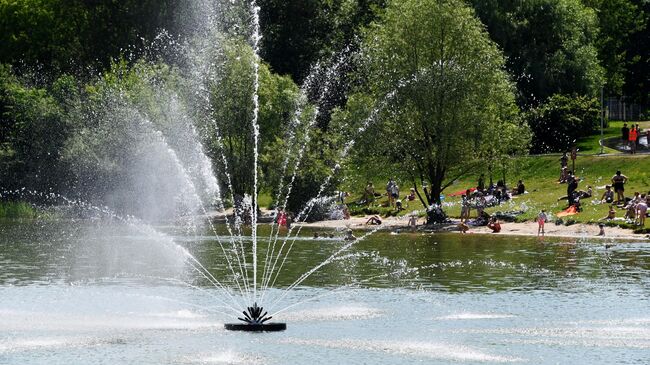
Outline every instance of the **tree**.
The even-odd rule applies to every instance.
[[[253,161],[254,153],[252,121],[253,115],[254,70],[252,65],[254,58],[251,47],[241,40],[225,40],[223,44],[223,52],[216,56],[215,63],[221,65],[216,77],[210,84],[210,105],[211,115],[202,127],[205,132],[208,149],[217,166],[221,166],[220,172],[220,181],[225,182],[230,179],[232,183],[233,194],[241,196],[253,194]],[[273,188],[270,181],[264,179],[265,174],[271,176],[278,167],[270,163],[279,160],[262,156],[266,153],[277,153],[269,147],[280,137],[287,133],[286,126],[296,107],[295,102],[299,92],[298,88],[288,76],[280,76],[272,73],[267,65],[262,62],[260,69],[259,102],[260,106],[259,115],[260,134],[258,151],[260,155],[260,187]],[[221,160],[222,152],[226,159],[228,168],[226,171]]]
[[[516,123],[518,111],[514,101],[514,90],[504,69],[504,60],[496,45],[491,41],[471,9],[459,0],[410,0],[391,3],[379,21],[371,26],[366,33],[362,54],[368,71],[367,80],[357,94],[350,98],[346,108],[336,113],[337,125],[351,124],[358,127],[363,119],[372,122],[358,141],[355,162],[374,167],[375,171],[392,170],[410,181],[416,189],[427,180],[430,185],[421,199],[424,205],[440,202],[440,194],[455,178],[468,172],[481,158],[514,153],[526,146],[529,141],[528,126]],[[372,116],[359,119],[360,115]]]
[[[324,57],[343,48],[346,44],[350,42],[361,26],[365,26],[374,19],[377,10],[385,6],[386,0],[260,0],[262,30],[264,35],[262,47],[263,56],[277,74],[290,74],[295,82],[301,83],[307,75],[312,65]]]
[[[491,37],[503,50],[507,60],[506,66],[515,79],[517,84],[519,105],[525,107],[538,105],[556,93],[598,96],[603,80],[603,71],[599,62],[596,44],[598,37],[598,19],[593,9],[586,7],[578,0],[470,0],[478,16],[484,22]]]
[[[605,94],[610,95],[622,95],[624,87],[633,82],[629,77],[629,68],[640,60],[644,47],[639,44],[640,39],[636,39],[637,34],[647,28],[648,14],[631,0],[584,0],[586,4],[596,10],[600,29],[599,36],[596,42],[599,52],[599,57],[605,70]]]

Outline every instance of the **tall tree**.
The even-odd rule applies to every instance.
[[[504,58],[469,7],[460,0],[409,0],[391,3],[379,21],[366,32],[363,53],[369,80],[349,101],[347,109],[338,113],[335,119],[339,125],[350,124],[357,126],[365,120],[374,123],[358,141],[357,162],[370,166],[377,172],[394,170],[410,181],[417,190],[421,182],[428,181],[431,187],[425,191],[424,204],[440,203],[440,194],[458,174],[466,173],[481,158],[492,159],[525,148],[529,140],[528,127],[516,124],[518,110],[514,101],[514,89],[504,69]]]
[[[629,0],[584,0],[586,4],[596,10],[599,22],[600,32],[596,42],[599,52],[599,57],[605,70],[606,81],[605,86],[605,94],[610,95],[622,95],[624,87],[629,83],[633,84],[634,80],[630,79],[628,69],[643,58],[642,53],[646,51],[641,39],[636,36],[647,27],[648,15],[640,6]]]
[[[567,94],[597,95],[604,77],[599,63],[596,43],[598,35],[598,20],[593,9],[584,6],[580,0],[471,0],[478,16],[486,25],[491,37],[502,48],[507,60],[507,68],[516,79],[519,95],[518,100],[521,106],[535,106],[556,93]]]

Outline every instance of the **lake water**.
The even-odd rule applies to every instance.
[[[221,314],[220,302],[230,302],[224,293],[207,282],[181,255],[176,243],[192,252],[215,276],[227,282],[229,271],[214,237],[205,232],[185,232],[181,227],[155,227],[174,240],[139,229],[90,221],[40,222],[0,222],[0,364],[465,364],[529,363],[536,364],[648,364],[650,360],[650,244],[646,242],[606,242],[583,239],[539,239],[481,235],[378,233],[355,245],[341,258],[325,266],[272,307],[273,312],[308,299],[312,300],[279,313],[273,320],[287,322],[287,330],[279,333],[237,333],[223,330],[224,322],[237,322],[235,316]],[[297,240],[274,287],[261,305],[271,305],[295,279],[330,256],[345,243],[334,239],[311,239],[308,231],[304,239]]]

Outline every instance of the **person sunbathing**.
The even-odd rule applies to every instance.
[[[382,222],[379,216],[375,215],[371,217],[366,221],[365,225],[381,225],[382,223]]]

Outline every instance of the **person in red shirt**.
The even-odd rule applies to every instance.
[[[629,144],[631,149],[631,153],[634,154],[636,153],[636,143],[638,135],[638,127],[633,127],[630,129],[629,134]]]

